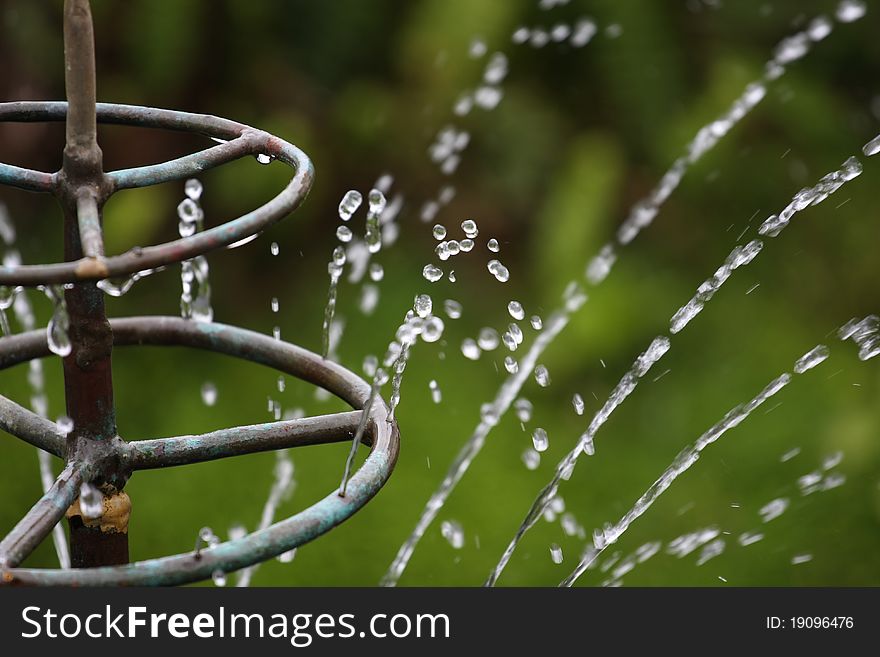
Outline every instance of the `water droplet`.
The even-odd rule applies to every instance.
[[[456,282],[456,278],[454,270],[450,270],[449,274],[448,275],[448,280],[453,283]]]
[[[506,76],[508,71],[508,58],[501,52],[496,52],[491,57],[486,67],[483,78],[486,83],[492,85],[500,84]]]
[[[465,234],[467,238],[474,239],[478,234],[478,228],[476,223],[473,219],[469,219],[462,222],[461,227]]]
[[[581,444],[583,452],[588,456],[593,456],[595,453],[595,447],[592,434],[588,432],[581,436]]]
[[[419,294],[415,299],[413,309],[420,318],[425,318],[432,313],[432,300],[430,296],[426,294]]]
[[[514,300],[509,302],[507,308],[510,315],[513,319],[517,320],[521,320],[525,318],[525,313],[523,308],[520,302]]]
[[[469,49],[469,56],[472,58],[479,58],[486,54],[487,50],[485,42],[479,39],[474,39],[471,43]]]
[[[366,355],[363,361],[362,368],[364,372],[367,377],[373,377],[376,373],[378,365],[378,358],[374,355]]]
[[[192,178],[185,181],[184,191],[186,196],[193,201],[199,201],[203,191],[203,185],[198,179]]]
[[[212,580],[215,586],[220,587],[225,587],[227,583],[227,577],[225,572],[221,569],[217,569],[212,572]]]
[[[529,40],[530,34],[530,30],[525,27],[518,27],[513,33],[511,38],[512,38],[513,43],[520,45],[525,43]]]
[[[568,536],[574,536],[579,533],[580,527],[575,517],[572,513],[569,512],[562,515],[560,519],[560,523],[564,533]]]
[[[763,506],[759,511],[759,515],[761,516],[762,522],[767,523],[783,514],[789,506],[789,500],[786,498],[777,498]]]
[[[422,274],[425,279],[430,282],[436,282],[442,278],[443,272],[440,268],[430,264],[427,264],[423,269]]]
[[[543,322],[540,316],[534,314],[530,319],[530,324],[534,330],[539,330],[543,328]]]
[[[597,32],[597,28],[594,22],[588,19],[583,19],[576,23],[570,39],[571,45],[577,48],[587,45],[596,33]]]
[[[500,251],[500,246],[498,240],[492,237],[487,244],[488,249],[492,252],[496,253]]]
[[[453,299],[446,299],[443,303],[443,309],[449,319],[459,319],[461,316],[461,310],[462,312],[461,304]]]
[[[539,386],[546,387],[550,385],[550,377],[549,372],[545,365],[539,365],[535,368],[534,375],[535,379]]]
[[[866,156],[871,156],[875,155],[880,152],[880,134],[864,145],[863,151]]]
[[[831,20],[824,16],[818,16],[812,20],[807,29],[807,33],[812,41],[817,42],[822,40],[830,34],[833,28]]]
[[[421,336],[422,340],[427,343],[432,343],[437,341],[441,338],[445,327],[443,322],[439,317],[433,316],[427,319],[422,327]]]
[[[497,348],[499,344],[499,337],[497,331],[489,327],[485,327],[480,330],[477,341],[480,348],[485,351],[491,351]]]
[[[830,354],[828,348],[824,345],[818,345],[798,359],[795,364],[793,370],[796,374],[801,374],[815,367],[827,359]]]
[[[454,549],[461,549],[464,544],[464,532],[462,527],[457,521],[451,520],[444,520],[441,524],[441,534],[449,543]]]
[[[509,330],[504,332],[502,336],[502,341],[505,346],[511,351],[515,351],[518,347],[519,344],[515,338]]]
[[[218,393],[216,386],[213,382],[207,381],[201,385],[201,399],[206,406],[213,406],[216,402]]]
[[[96,519],[102,517],[104,512],[104,497],[100,490],[91,483],[85,482],[80,486],[80,510],[84,518],[89,519]]]
[[[432,233],[434,238],[439,241],[444,239],[447,235],[447,231],[445,227],[439,224],[438,224],[433,227]]]
[[[53,313],[47,327],[47,343],[52,352],[62,357],[68,356],[72,350],[72,345],[68,333],[70,322],[61,286],[50,286],[44,289],[46,293],[53,302],[54,306]]]
[[[530,421],[532,415],[533,405],[528,399],[520,397],[514,403],[514,407],[518,420],[522,423],[526,423]]]
[[[534,470],[538,468],[540,464],[541,458],[540,454],[532,448],[528,448],[522,453],[521,458],[525,466],[529,470]]]
[[[842,0],[838,5],[835,14],[838,20],[845,23],[853,22],[861,18],[865,15],[866,11],[865,3],[861,0]]]
[[[267,165],[271,163],[274,158],[270,154],[260,153],[255,156],[257,162],[262,165]],[[225,577],[224,580],[225,583]]]
[[[66,436],[72,432],[74,427],[74,422],[68,415],[63,415],[59,416],[56,422],[58,429],[62,434]]]
[[[571,29],[569,25],[563,23],[555,24],[551,30],[550,35],[551,39],[556,42],[561,42],[568,38],[571,32]]]
[[[273,297],[270,302],[270,308],[273,313],[277,313],[278,312],[280,307],[280,303],[277,297]]]
[[[432,379],[429,383],[429,388],[431,392],[432,401],[436,404],[439,404],[442,400],[442,393],[436,380]]]
[[[562,548],[558,544],[554,543],[550,545],[550,550],[551,558],[554,564],[561,564],[563,561],[563,555]]]
[[[504,366],[507,372],[513,374],[517,373],[519,368],[518,363],[513,357],[508,355],[504,359]]]
[[[270,245],[270,252],[272,256],[276,256],[279,254],[280,250],[279,244],[276,242],[272,242]]]
[[[284,376],[278,376],[277,381],[277,388],[279,392],[284,392],[286,387],[286,382]]]
[[[343,197],[338,207],[338,213],[341,220],[348,222],[362,203],[363,198],[360,192],[356,190],[349,190]]]
[[[481,354],[481,350],[476,341],[470,338],[465,338],[462,343],[461,348],[462,354],[467,358],[471,360],[478,360]]]
[[[518,324],[514,323],[510,323],[508,326],[508,331],[515,341],[518,346],[523,343],[524,337],[523,333]]]
[[[345,243],[352,241],[353,234],[351,230],[348,226],[344,225],[340,225],[336,231],[336,236],[339,241]]]
[[[576,414],[580,416],[584,414],[585,406],[584,401],[581,395],[575,392],[572,399],[572,403]]]
[[[536,427],[532,434],[532,440],[534,448],[537,452],[545,452],[549,445],[549,439],[546,430],[540,427]]]
[[[487,265],[489,272],[493,274],[498,281],[503,282],[507,282],[510,276],[509,271],[501,262],[496,259],[492,259]]]

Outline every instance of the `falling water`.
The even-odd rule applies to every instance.
[[[53,285],[42,288],[53,304],[53,312],[47,327],[47,340],[49,348],[52,352],[62,357],[66,357],[71,353],[72,347],[68,333],[70,321],[62,286]]]
[[[708,151],[761,101],[766,93],[766,87],[760,83],[750,83],[721,118],[701,129],[686,148],[686,154],[678,159],[645,200],[636,204],[618,234],[621,245],[631,242],[643,228],[650,224],[662,205],[677,187],[687,168]],[[382,580],[383,585],[394,585],[399,579],[421,537],[481,449],[492,426],[481,422],[476,431],[465,444],[451,465],[446,476],[429,500],[413,531],[400,548],[394,560]],[[588,263],[586,279],[594,284],[599,284],[606,278],[617,257],[615,245],[610,243],[602,248],[597,256]],[[775,80],[786,71],[773,57],[767,64],[765,77],[767,81]],[[496,400],[507,390],[514,399],[525,380],[523,376],[514,390],[506,388],[513,379],[509,378],[499,390]],[[423,274],[427,280],[438,280],[444,273],[432,265],[427,265]],[[501,263],[495,259],[488,267],[495,276]],[[810,38],[817,41],[824,37],[821,30],[814,29]],[[498,241],[493,238],[489,243],[490,251],[499,251]],[[592,450],[592,442],[585,442],[581,448],[588,452]],[[596,27],[588,23],[587,41]],[[509,407],[509,403],[498,414],[499,419]],[[786,51],[783,55],[790,62],[793,58]],[[808,49],[804,49],[800,56],[805,55]],[[527,463],[533,463],[535,459],[530,458]]]
[[[755,410],[791,382],[791,374],[784,373],[771,382],[749,402],[736,406],[727,413],[724,418],[708,430],[692,445],[682,450],[673,462],[625,515],[615,525],[607,525],[594,533],[592,545],[585,552],[579,564],[569,576],[561,582],[561,586],[571,586],[610,545],[616,542],[635,520],[642,515],[671,484],[697,461],[702,451],[716,441],[730,429],[739,425]],[[764,507],[761,513],[763,520],[767,522],[784,511],[788,504],[786,500],[779,499]],[[815,353],[827,353],[827,346],[818,345],[795,362],[796,369],[805,362],[814,362],[816,366],[821,360],[815,363]]]
[[[593,454],[593,438],[618,406],[633,392],[639,381],[668,350],[670,346],[669,338],[663,336],[656,337],[646,350],[638,357],[629,371],[624,375],[600,410],[596,413],[577,444],[559,464],[552,479],[541,491],[532,505],[526,517],[486,582],[488,587],[494,585],[526,532],[539,520],[556,496],[560,482],[569,478],[581,453]]]
[[[401,547],[381,582],[382,586],[395,586],[406,567],[416,546],[445,503],[451,493],[483,446],[487,437],[500,418],[512,405],[523,385],[532,372],[537,360],[547,347],[564,328],[572,315],[586,302],[586,296],[577,290],[567,296],[563,309],[551,315],[525,355],[521,359],[518,371],[508,376],[490,405],[492,412],[483,414],[477,427],[456,456],[441,484],[428,501],[413,531]]]
[[[678,158],[646,197],[635,204],[616,235],[619,246],[629,244],[642,230],[650,225],[664,203],[678,186],[690,167],[698,161],[708,152],[765,98],[768,84],[780,78],[785,73],[785,65],[803,57],[810,51],[812,44],[825,38],[832,31],[831,23],[826,17],[818,17],[811,22],[806,32],[799,32],[780,41],[774,51],[774,56],[765,64],[765,72],[761,79],[748,84],[742,93],[720,117],[700,129],[685,149],[685,153]],[[616,248],[614,243],[607,243],[588,264],[586,276],[591,283],[598,284],[608,275],[616,259]],[[849,20],[842,18],[839,10],[837,19],[843,22],[851,22],[861,17],[851,12],[845,12]]]
[[[180,298],[181,316],[185,319],[208,322],[213,321],[213,309],[211,305],[211,288],[209,278],[209,266],[206,257],[201,255],[181,262],[181,285],[182,289]],[[204,230],[204,212],[200,204],[203,188],[201,182],[196,179],[188,179],[185,184],[184,189],[186,198],[178,205],[177,212],[179,220],[178,230],[182,239]],[[231,246],[237,246],[245,241],[242,241]],[[132,279],[128,287],[137,279]],[[193,296],[194,288],[198,292]]]
[[[46,419],[48,411],[48,404],[45,392],[45,381],[42,360],[34,359],[28,362],[29,373],[27,377],[31,390],[30,407],[38,415]],[[24,290],[14,296],[13,312],[22,331],[31,331],[36,329],[36,319],[29,298]],[[44,495],[54,485],[56,476],[53,471],[52,456],[40,449],[36,449],[41,482]],[[66,535],[61,524],[56,524],[52,531],[53,544],[61,568],[70,568],[70,559]],[[5,212],[5,208],[0,203],[0,237],[11,248],[15,238],[15,232],[10,219]],[[11,261],[20,263],[20,257],[17,251],[10,250],[4,258],[4,264]],[[72,423],[63,422],[64,427],[72,430]]]
[[[260,521],[257,527],[257,531],[266,529],[273,523],[280,504],[291,496],[295,488],[294,471],[294,466],[287,449],[276,452],[276,461],[274,469],[274,479],[268,496],[263,508]],[[247,587],[258,567],[258,563],[240,570],[236,583],[236,587]]]

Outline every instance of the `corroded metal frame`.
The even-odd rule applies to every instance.
[[[199,435],[126,442],[119,439],[113,444],[112,459],[121,473],[207,461],[248,453],[352,440],[370,397],[371,385],[344,368],[307,350],[245,329],[214,323],[195,322],[173,317],[136,317],[111,320],[115,345],[184,346],[212,351],[259,363],[328,389],[358,411],[232,428]],[[399,440],[397,425],[387,421],[388,407],[377,397],[364,433],[364,442],[372,447],[370,455],[350,480],[343,497],[336,490],[312,506],[259,532],[199,551],[124,565],[95,568],[59,570],[9,568],[3,573],[4,583],[35,585],[167,585],[182,584],[208,578],[216,570],[233,571],[276,556],[320,536],[352,515],[372,498],[389,478],[397,459]],[[105,464],[86,461],[70,461],[54,486],[0,544],[0,553],[12,567],[26,557],[52,529],[79,494],[79,484]],[[56,425],[0,396],[0,428],[64,459],[64,440]],[[44,331],[32,331],[0,340],[0,369],[50,355]]]
[[[108,320],[98,282],[185,260],[256,235],[297,208],[310,190],[314,173],[310,159],[297,147],[273,135],[227,119],[176,111],[96,102],[94,38],[89,0],[64,0],[65,73],[68,102],[0,102],[0,122],[66,121],[66,141],[62,170],[52,174],[0,163],[0,184],[54,195],[64,210],[65,263],[0,267],[0,286],[65,285],[65,299],[70,318],[71,353],[63,358],[66,406],[75,428],[66,436],[57,425],[0,395],[0,429],[66,461],[58,480],[0,543],[0,584],[51,585],[175,585],[206,579],[218,570],[233,571],[269,559],[320,536],[355,513],[385,484],[397,460],[399,432],[384,401],[357,375],[302,348],[245,329],[172,317],[139,317]],[[92,567],[56,570],[19,568],[26,558],[75,504],[83,482],[94,482],[112,495],[120,495],[133,471],[182,465],[261,451],[353,440],[364,414],[368,414],[362,439],[372,451],[341,494],[336,491],[298,514],[249,535],[200,551],[128,564],[128,536],[104,536],[101,530],[71,522],[71,543]],[[111,371],[111,348],[130,345],[185,346],[212,351],[260,363],[322,387],[353,406],[352,412],[219,430],[207,434],[126,442],[117,434]],[[189,237],[105,257],[101,215],[107,199],[117,191],[184,179],[247,155],[275,158],[295,169],[291,181],[280,194],[257,210]],[[219,145],[164,163],[104,173],[97,138],[97,122],[196,132],[220,141]],[[0,370],[51,354],[44,330],[0,338]]]

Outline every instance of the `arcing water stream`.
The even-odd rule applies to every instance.
[[[528,315],[519,300],[508,301],[506,309],[512,323],[498,328],[484,327],[460,344],[463,358],[474,360],[503,346],[510,352],[502,361],[507,374],[491,401],[482,404],[476,426],[464,442],[381,581],[382,586],[397,585],[419,543],[510,407],[522,418],[531,416],[531,403],[518,395],[531,379],[543,388],[550,384],[550,373],[539,360],[588,300],[579,282],[571,281],[557,310],[528,318],[534,335],[518,357],[517,352],[527,339],[520,325]],[[471,46],[471,57],[488,59],[478,86],[462,94],[452,107],[453,121],[439,129],[427,153],[446,180],[434,196],[420,205],[419,218],[430,227],[436,258],[424,265],[421,282],[428,291],[439,281],[455,282],[454,259],[475,256],[488,248],[486,271],[503,285],[511,280],[511,271],[503,262],[498,239],[484,234],[474,219],[460,221],[460,237],[435,220],[456,194],[448,182],[460,167],[473,136],[458,122],[472,111],[493,111],[504,99],[503,82],[509,73],[508,56],[500,51],[489,56],[486,45],[477,39]],[[821,16],[805,22],[805,28],[779,41],[759,78],[749,83],[720,116],[699,130],[648,194],[630,209],[614,237],[586,263],[584,276],[588,284],[598,286],[609,276],[623,249],[652,223],[689,170],[754,110],[795,61],[800,60],[835,30],[834,20]],[[669,319],[668,335],[657,335],[632,363],[536,497],[486,583],[494,586],[524,537],[542,516],[562,514],[562,528],[569,537],[583,532],[557,495],[561,483],[571,477],[581,454],[595,454],[595,438],[602,427],[671,348],[673,337],[686,328],[740,267],[747,267],[771,242],[757,239],[734,246],[719,267]],[[337,241],[327,267],[329,285],[320,338],[323,357],[333,359],[346,322],[336,309],[344,283],[361,284],[359,310],[367,316],[375,310],[385,269],[372,258],[393,245],[400,229],[396,219],[404,205],[402,194],[386,201],[393,179],[385,174],[368,194],[363,233],[359,236],[353,220],[365,199],[356,189],[344,194],[338,207]],[[439,342],[446,327],[439,315],[441,307],[450,321],[462,317],[462,304],[450,298],[442,302],[420,289],[381,359],[371,354],[364,359],[364,373],[372,380],[374,397],[390,382],[389,405],[392,419],[400,405],[406,369],[420,342]],[[733,409],[681,453],[619,521],[595,532],[575,570],[561,583],[569,587],[600,558],[682,473],[697,461],[702,451],[787,385],[793,377],[787,373],[773,380],[754,399]],[[784,208],[761,223],[759,234],[765,238],[777,237],[798,212],[822,202],[863,171],[859,159],[851,156],[837,169],[796,194]],[[510,35],[513,46],[543,47],[554,43],[582,49],[600,31],[594,20],[583,18],[571,23],[558,22],[552,29],[519,27]],[[199,257],[181,265],[181,316],[197,321],[213,321],[207,258]],[[293,486],[293,465],[284,453],[276,465],[275,478],[258,527],[268,526]],[[202,184],[192,179],[185,184],[185,198],[178,208],[180,236],[203,229]],[[880,352],[877,317],[871,316],[848,323],[840,332],[841,339],[854,339],[864,361]],[[701,547],[699,565],[721,553],[725,542],[709,527],[670,545],[668,550],[686,553]],[[66,314],[60,288],[44,290],[56,305],[47,330],[54,353],[65,354]],[[4,310],[14,302],[19,326],[25,330],[34,323],[25,294],[0,289],[0,320],[5,334],[10,331]],[[614,556],[600,567],[612,571],[614,582],[661,549],[652,542],[620,562]],[[548,443],[547,431],[537,426],[532,433],[533,447],[522,456],[527,468],[536,468]],[[851,23],[865,15],[865,5],[853,0],[842,0],[835,15],[839,24]],[[795,362],[793,374],[800,375],[826,359],[829,351],[820,344]],[[363,421],[353,438],[338,493],[344,495],[365,426]],[[455,549],[464,544],[462,526],[446,519],[440,531]],[[150,270],[122,282],[102,281],[100,286],[108,294],[119,297]],[[779,497],[762,509],[762,516],[772,519],[784,511],[788,503]],[[61,564],[66,564],[63,530],[56,528],[55,542]],[[201,395],[207,405],[216,403],[216,386],[207,381]],[[862,148],[866,157],[880,152],[880,134]],[[44,481],[52,482],[48,458],[41,454],[41,471]],[[270,397],[268,407],[276,420],[282,417],[281,403]],[[440,403],[443,396],[436,379],[430,381],[432,401]],[[256,568],[242,570],[237,585],[248,586]],[[563,563],[562,549],[555,543],[549,548],[553,563]],[[585,403],[577,393],[571,398],[578,417],[584,413]],[[41,399],[40,377],[31,370],[35,401]],[[607,36],[615,39],[623,28],[615,23],[604,28]],[[740,536],[741,546],[759,541],[760,533]],[[273,296],[269,304],[273,314],[279,313],[280,301]],[[204,529],[206,545],[217,538],[209,528]],[[834,485],[820,480],[803,483],[805,487]],[[541,0],[540,8],[549,11],[558,3]],[[214,583],[225,585],[226,575],[218,572]],[[276,257],[281,248],[273,241],[269,252]],[[229,535],[239,535],[245,530],[237,525]],[[281,340],[281,327],[275,326],[272,333]],[[278,380],[278,392],[284,392],[284,378]],[[0,212],[0,234],[6,225]]]

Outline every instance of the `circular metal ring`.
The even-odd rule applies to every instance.
[[[305,349],[246,329],[215,323],[205,323],[173,317],[132,317],[110,320],[116,345],[187,346],[229,355],[265,365],[325,388],[355,408],[370,413],[368,427],[372,440],[370,455],[350,479],[344,498],[335,491],[310,507],[267,528],[201,551],[198,555],[192,552],[121,565],[81,569],[38,569],[14,568],[4,572],[6,583],[29,585],[96,586],[130,585],[178,585],[206,579],[218,570],[230,572],[264,561],[319,537],[352,515],[369,501],[387,481],[396,462],[399,449],[399,433],[396,423],[387,421],[388,407],[378,396],[370,412],[365,409],[371,395],[371,386],[352,372]],[[12,337],[0,359],[0,369],[49,354],[44,332],[33,331]]]
[[[0,266],[0,285],[16,285],[33,286],[129,276],[137,272],[185,260],[234,243],[261,232],[297,208],[308,194],[314,178],[314,169],[308,156],[294,145],[273,135],[236,122],[214,116],[120,104],[97,103],[97,121],[103,123],[196,132],[223,142],[211,148],[164,163],[106,173],[114,190],[139,187],[188,178],[206,170],[248,155],[264,155],[285,163],[295,170],[294,176],[282,192],[263,206],[242,216],[189,237],[154,246],[138,247],[120,255],[96,258],[84,258],[72,262],[11,267]],[[29,122],[64,121],[67,114],[67,102],[0,102],[0,121]],[[60,175],[34,171],[0,163],[0,184],[14,185],[31,191],[56,192]]]

